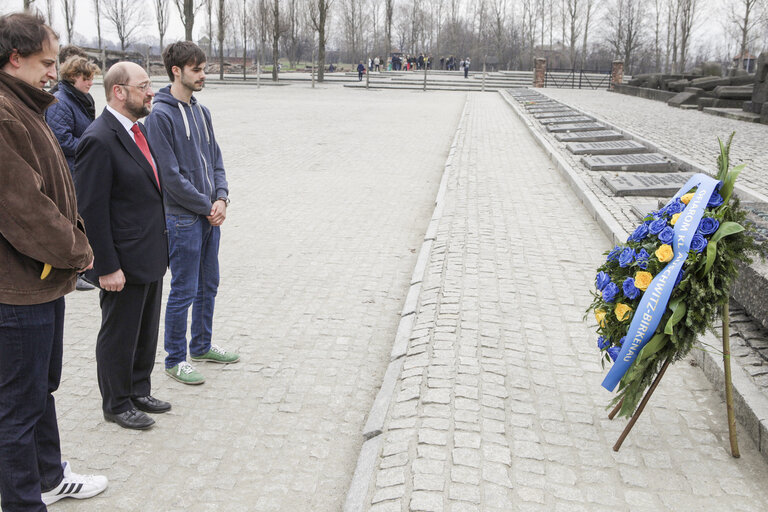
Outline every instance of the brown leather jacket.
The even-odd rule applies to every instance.
[[[52,95],[0,71],[0,303],[19,305],[40,304],[54,300],[72,291],[75,285],[76,271],[89,265],[94,257],[78,214],[74,186],[65,158],[55,137],[46,123],[43,111],[56,100]],[[39,279],[45,262],[54,268],[45,280]]]

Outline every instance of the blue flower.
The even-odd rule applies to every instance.
[[[644,249],[640,249],[636,254],[636,261],[638,265],[641,269],[647,269],[648,261],[650,257],[649,253]]]
[[[711,196],[707,205],[708,207],[712,208],[720,206],[723,202],[723,198],[719,193],[715,192]]]
[[[697,253],[701,253],[708,244],[707,240],[701,235],[697,233],[693,235],[690,246],[690,249]]]
[[[620,347],[622,347],[624,342],[626,338],[626,336],[624,336],[619,340],[618,345]]]
[[[685,208],[685,204],[680,201],[679,199],[675,199],[674,201],[665,207],[661,210],[667,215],[671,216],[677,213],[682,212]]]
[[[664,219],[659,219],[652,222],[649,226],[649,230],[651,234],[658,235],[667,225],[667,221]]]
[[[599,336],[597,342],[598,347],[601,351],[607,347],[611,344],[610,340],[602,336]]]
[[[613,361],[617,361],[616,360],[621,350],[620,348],[616,346],[612,346],[607,349],[607,352]]]
[[[622,285],[622,289],[626,297],[633,300],[639,296],[642,292],[635,285],[633,277],[627,277],[624,281]]]
[[[621,247],[619,246],[615,246],[609,253],[607,257],[607,261],[612,261],[616,259],[621,251]]]
[[[634,249],[627,247],[621,253],[619,257],[619,265],[623,268],[628,266],[634,261],[635,257],[635,253]]]
[[[638,242],[644,239],[648,234],[649,230],[645,223],[639,225],[633,233],[628,239],[628,241],[636,241]]]
[[[611,282],[610,276],[602,271],[597,274],[596,279],[596,288],[601,291],[605,288],[605,286]]]
[[[606,285],[602,292],[602,296],[603,300],[610,303],[614,301],[615,297],[619,290],[618,286],[615,283],[611,282]]]
[[[702,235],[710,235],[716,232],[719,227],[719,221],[713,218],[709,217],[704,217],[701,221],[698,228],[698,233]]]
[[[674,238],[674,230],[671,226],[667,226],[660,232],[658,236],[660,241],[665,244],[671,244]]]

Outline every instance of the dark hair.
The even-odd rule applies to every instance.
[[[87,58],[88,56],[85,51],[81,48],[75,45],[70,44],[60,48],[59,51],[59,62],[63,63],[70,59],[71,57],[75,56]]]
[[[181,69],[187,65],[195,66],[200,64],[206,62],[206,55],[198,45],[190,41],[179,41],[168,45],[162,52],[162,56],[165,67],[170,80],[174,80],[172,69],[175,65]]]
[[[0,16],[0,68],[4,67],[9,61],[14,49],[20,56],[25,57],[42,51],[45,43],[50,39],[58,40],[58,35],[46,24],[44,19],[40,14],[18,13],[13,13],[5,16]]]

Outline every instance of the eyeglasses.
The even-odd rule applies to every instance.
[[[142,84],[137,85],[127,84],[116,84],[118,85],[128,87],[134,87],[141,91],[144,94],[147,90],[152,89],[153,84],[151,82],[147,82]]]

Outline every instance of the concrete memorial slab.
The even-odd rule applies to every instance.
[[[583,115],[577,115],[573,116],[559,117],[554,118],[540,119],[540,123],[546,125],[564,124],[571,123],[577,123],[592,122],[593,118]]]
[[[600,131],[582,132],[559,133],[554,136],[558,141],[565,142],[587,142],[610,141],[620,140],[624,138],[623,134],[615,130],[598,130]]]
[[[639,200],[635,200],[630,203],[631,204],[630,208],[632,213],[636,216],[638,220],[642,220],[652,211],[659,209],[659,203],[664,203],[661,201]]]
[[[528,112],[532,114],[541,113],[545,113],[568,112],[574,112],[572,109],[564,105],[559,106],[555,106],[541,107],[528,109]]]
[[[581,114],[579,112],[571,109],[566,110],[551,112],[536,113],[532,116],[537,119],[546,119],[562,117],[569,117]]]
[[[577,142],[569,143],[565,146],[570,152],[576,155],[608,155],[631,154],[643,153],[649,151],[646,147],[640,143],[630,140],[615,140],[617,141],[594,142]]]
[[[677,164],[659,153],[642,153],[640,154],[604,155],[586,156],[582,157],[582,161],[590,170],[597,171],[616,171],[625,172],[629,171],[650,172],[674,172],[677,168]]]
[[[671,196],[677,192],[680,187],[684,185],[691,175],[690,173],[657,173],[651,174],[637,173],[635,174],[626,174],[607,176],[602,177],[602,181],[611,191],[615,196],[647,196],[666,197]]]
[[[548,126],[547,129],[551,132],[559,133],[564,132],[573,132],[594,131],[603,130],[607,127],[601,123],[593,122],[584,122],[582,123],[571,123]]]

